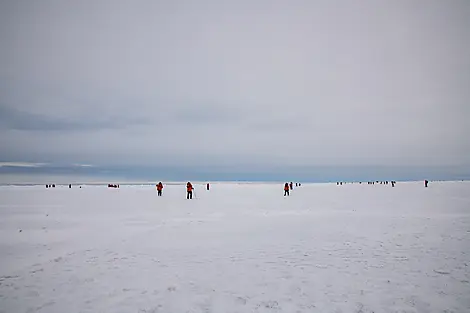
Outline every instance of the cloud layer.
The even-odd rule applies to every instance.
[[[0,161],[160,166],[229,166],[233,168],[295,166],[346,165],[440,166],[453,165],[469,166],[470,100],[470,1],[392,1],[388,2],[366,1],[202,1],[6,1],[0,2],[0,153]]]

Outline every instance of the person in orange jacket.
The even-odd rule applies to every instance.
[[[186,186],[187,188],[187,199],[192,199],[193,189],[194,189],[191,183],[189,181]]]
[[[160,182],[156,185],[157,193],[158,191],[158,196],[162,196],[163,185],[162,182]]]
[[[289,192],[290,188],[288,183],[285,183],[284,188],[284,196],[287,196],[285,195],[289,196]]]

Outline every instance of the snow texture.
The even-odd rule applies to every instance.
[[[463,182],[431,183],[426,189],[421,182],[399,183],[393,188],[389,185],[348,184],[341,186],[334,184],[312,184],[294,188],[290,197],[283,197],[283,184],[212,184],[209,192],[201,184],[196,186],[196,199],[185,200],[185,185],[167,185],[159,198],[153,186],[122,186],[118,190],[95,186],[46,188],[42,186],[28,187],[0,187],[0,313],[21,312],[225,312],[470,312],[470,184]]]

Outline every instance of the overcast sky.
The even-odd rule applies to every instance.
[[[272,166],[351,165],[470,165],[470,0],[378,1],[284,1],[262,0],[221,1],[217,0],[186,1],[2,0],[0,6],[0,161],[61,163],[137,165],[195,165]]]

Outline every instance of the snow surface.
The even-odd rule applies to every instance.
[[[0,187],[0,312],[301,312],[470,312],[470,184],[462,182],[431,183],[429,189],[419,183],[398,183],[394,189],[389,185],[359,185],[313,184],[295,188],[290,197],[283,197],[283,184],[212,184],[209,192],[201,185],[196,186],[196,200],[185,200],[185,185],[168,185],[160,198],[152,186],[123,186],[119,189],[91,186],[47,189],[43,186],[29,187]]]

